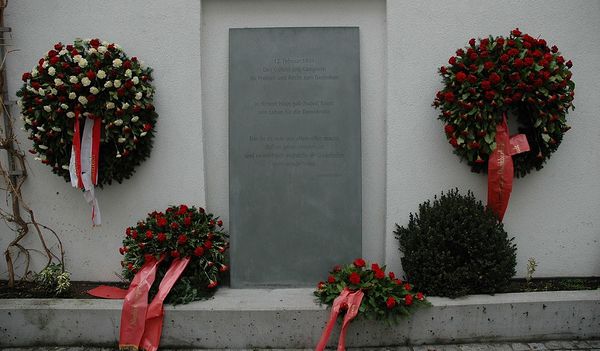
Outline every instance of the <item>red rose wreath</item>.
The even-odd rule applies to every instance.
[[[506,38],[501,36],[469,41],[469,46],[456,50],[456,55],[449,58],[449,66],[442,66],[439,71],[443,78],[444,88],[438,92],[433,105],[441,110],[439,117],[445,124],[444,129],[449,142],[455,148],[454,152],[468,162],[474,172],[489,172],[493,182],[501,179],[499,193],[509,194],[513,175],[523,177],[533,169],[539,170],[560,144],[566,131],[570,129],[566,122],[566,115],[569,109],[573,109],[574,83],[571,79],[571,61],[566,61],[555,46],[549,47],[544,39],[537,39],[516,29]],[[520,135],[509,139],[506,121],[507,114],[515,114]],[[487,196],[494,197],[499,206],[508,198],[496,192]],[[505,208],[497,211],[502,219]],[[497,169],[503,169],[498,176]]]

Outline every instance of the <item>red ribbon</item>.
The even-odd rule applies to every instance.
[[[497,125],[496,130],[496,149],[492,152],[488,161],[488,207],[494,211],[498,216],[499,220],[502,221],[507,208],[512,189],[514,170],[512,156],[519,153],[529,151],[529,146],[525,134],[519,134],[513,137],[509,137],[506,113],[504,113],[502,122]]]
[[[99,153],[102,121],[100,117],[95,117],[95,122],[93,127],[92,138],[92,149],[91,172],[91,179],[93,184],[96,185],[98,184],[98,175]]]
[[[74,126],[73,145],[75,152],[75,167],[77,178],[77,184],[78,188],[83,189],[84,187],[82,179],[81,166],[81,136],[79,119],[80,113],[78,110],[75,110],[75,119]]]
[[[189,263],[190,257],[174,260],[160,283],[158,291],[152,302],[148,305],[148,292],[154,281],[157,268],[163,258],[155,259],[148,260],[133,279],[128,290],[107,286],[100,286],[86,292],[93,296],[112,299],[124,299],[122,313],[119,346],[120,350],[137,350],[141,348],[147,351],[154,351],[158,350],[162,330],[164,310],[163,303],[172,288]]]
[[[346,313],[344,317],[338,343],[338,351],[345,351],[345,339],[348,326],[351,321],[355,318],[358,313],[359,309],[364,293],[360,290],[352,292],[346,287],[335,300],[334,300],[329,319],[325,329],[316,347],[316,351],[323,351],[325,348],[331,334],[337,318],[341,311],[345,309]]]

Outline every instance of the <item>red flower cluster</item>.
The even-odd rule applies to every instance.
[[[537,39],[516,29],[507,37],[491,37],[477,40],[471,39],[468,46],[457,50],[456,55],[449,58],[449,66],[444,66],[439,69],[445,85],[444,89],[438,92],[433,105],[441,110],[439,118],[445,123],[444,130],[449,142],[461,158],[465,158],[476,172],[487,170],[487,161],[495,146],[496,125],[502,120],[502,112],[514,112],[527,135],[532,152],[515,157],[515,175],[520,176],[525,175],[533,168],[540,169],[545,161],[556,149],[568,127],[565,118],[569,109],[573,108],[574,86],[570,70],[572,62],[566,61],[555,46],[549,47],[544,39]]]
[[[367,270],[365,259],[357,258],[353,263],[343,267],[335,266],[328,276],[327,282],[319,282],[315,294],[322,303],[332,304],[334,299],[347,287],[352,290],[362,290],[365,294],[363,300],[364,312],[362,306],[360,312],[375,319],[388,319],[395,320],[398,316],[408,314],[410,307],[428,305],[422,292],[412,293],[412,285],[397,278],[393,272],[385,273],[385,268],[376,263],[371,263],[371,268]]]
[[[164,257],[167,263],[173,258],[192,257],[190,265],[196,267],[185,270],[198,275],[196,278],[203,282],[203,286],[207,288],[217,287],[220,273],[228,271],[224,255],[229,246],[227,235],[223,230],[221,220],[216,221],[213,215],[205,212],[204,208],[189,207],[185,205],[168,207],[165,212],[153,212],[149,214],[145,221],[138,222],[136,226],[130,227],[125,230],[125,238],[119,252],[125,256],[122,262],[125,278],[132,279],[134,275],[150,257]]]

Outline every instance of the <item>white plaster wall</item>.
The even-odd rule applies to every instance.
[[[431,106],[435,92],[441,88],[441,80],[436,71],[439,66],[444,65],[457,48],[464,46],[471,37],[482,37],[490,34],[507,35],[515,26],[535,37],[540,36],[559,47],[567,59],[574,61],[573,78],[576,84],[575,99],[576,110],[567,116],[573,128],[567,133],[560,147],[542,170],[516,180],[504,222],[509,235],[514,236],[518,249],[517,276],[524,276],[527,259],[534,256],[539,265],[535,276],[600,276],[600,159],[598,155],[600,131],[598,100],[600,96],[600,38],[600,1],[525,1],[465,0],[425,1],[391,0],[387,2],[388,56],[387,181],[386,261],[391,269],[400,269],[400,258],[393,232],[395,223],[408,224],[408,213],[417,211],[418,204],[445,189],[457,187],[463,190],[470,189],[485,203],[487,194],[487,176],[470,173],[469,166],[460,163],[445,139],[441,122],[436,120],[437,112]]]
[[[207,204],[220,213],[228,214],[228,56],[229,28],[251,27],[338,26],[358,26],[360,31],[362,142],[362,171],[363,255],[370,260],[382,261],[384,256],[385,220],[385,146],[383,142],[385,133],[385,47],[385,2],[380,0],[375,1],[353,0],[255,0],[204,0],[202,35],[203,116],[206,145],[205,149],[207,192]]]
[[[21,84],[21,74],[35,65],[38,59],[58,41],[71,42],[77,37],[96,37],[120,44],[129,56],[137,56],[154,70],[156,93],[155,103],[159,116],[153,150],[149,159],[139,166],[133,177],[120,184],[115,184],[97,192],[102,212],[103,222],[100,228],[91,228],[90,210],[80,193],[63,180],[51,173],[50,168],[29,158],[30,175],[23,193],[36,212],[39,221],[57,230],[64,241],[68,267],[76,280],[118,280],[113,272],[120,272],[120,256],[117,250],[120,245],[125,227],[134,224],[154,209],[163,209],[172,204],[185,203],[204,206],[205,198],[200,80],[200,4],[199,0],[153,1],[140,0],[128,1],[112,0],[96,1],[56,0],[19,0],[9,2],[6,17],[6,25],[12,27],[13,48],[21,50],[10,55],[7,64],[10,97],[15,98],[15,91]],[[0,226],[0,245],[3,251],[13,234],[6,227]],[[6,264],[2,258],[0,262],[0,279],[6,279]],[[23,149],[27,150],[32,144],[24,138]]]

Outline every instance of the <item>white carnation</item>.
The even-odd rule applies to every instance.
[[[37,76],[39,72],[38,72],[37,68],[33,68],[31,71],[32,77],[36,77]]]
[[[106,81],[104,85],[105,88],[111,88],[113,85],[112,81],[108,80],[110,81]]]
[[[123,124],[123,120],[122,119],[118,119],[113,122],[115,124],[113,125],[120,126]]]
[[[47,131],[42,127],[44,126],[38,126],[37,129],[38,130],[42,132],[43,132]],[[42,136],[37,134],[35,135],[39,138]]]
[[[91,80],[89,78],[85,77],[81,79],[81,81],[82,85],[87,87],[88,86],[91,84]]]
[[[67,105],[63,103],[63,104],[60,105],[61,108],[65,110],[68,109],[68,105]]]
[[[17,104],[20,108],[21,107],[23,106],[23,103],[21,99],[17,100]]]
[[[122,66],[122,60],[118,58],[113,60],[113,67],[118,68]]]
[[[69,78],[69,82],[73,84],[77,83],[79,81],[77,77],[75,76],[70,76]]]
[[[46,105],[42,108],[47,112],[51,112],[52,110],[50,106],[48,105]]]
[[[68,98],[72,100],[76,99],[77,96],[76,95],[74,92],[70,92],[68,97],[70,97]]]
[[[52,127],[52,130],[57,132],[61,132],[63,130],[61,128],[57,127]]]
[[[99,70],[96,75],[99,79],[104,79],[106,76],[106,72],[102,70]]]
[[[71,111],[69,112],[67,112],[66,116],[69,118],[73,118],[75,117],[75,113]]]
[[[56,73],[56,69],[54,67],[50,67],[48,70],[48,74],[51,76],[54,76]]]
[[[124,143],[126,140],[126,138],[121,137],[119,138],[118,139],[119,144],[120,143]]]
[[[40,96],[44,96],[45,94],[45,90],[43,88],[39,88],[37,92]]]
[[[130,119],[132,120],[130,121],[134,123],[139,121],[139,117],[138,116],[134,116]]]
[[[82,56],[80,55],[76,55],[73,57],[73,61],[75,62],[79,62],[82,58]]]
[[[98,51],[94,48],[89,48],[88,52],[91,54],[93,54],[97,52]]]
[[[131,69],[127,69],[125,72],[125,76],[127,77],[131,77],[132,76],[132,72]]]
[[[63,81],[59,78],[55,78],[54,81],[55,86],[59,86],[63,84]]]
[[[51,93],[51,94],[55,95],[59,94],[58,93],[57,89],[53,88],[50,89]]]
[[[107,47],[103,45],[104,46],[99,46],[98,48],[98,52],[103,54],[107,51]]]
[[[86,97],[84,96],[80,96],[79,95],[78,100],[82,105],[86,105],[88,101]]]
[[[95,95],[99,93],[99,89],[94,86],[90,88],[90,92]]]
[[[126,102],[125,101],[122,105],[122,109],[125,110],[129,108],[130,106],[130,104]]]
[[[43,69],[44,68],[47,68],[49,64],[48,61],[44,61],[42,64]]]
[[[132,82],[137,85],[139,82],[139,78],[136,76],[132,78]]]
[[[106,104],[106,108],[109,109],[113,109],[115,108],[115,104],[112,102],[107,102]]]
[[[120,80],[114,80],[113,84],[115,88],[119,88],[121,85],[122,84]]]
[[[81,68],[85,68],[87,66],[88,62],[86,59],[82,58],[79,62],[78,64]]]
[[[62,56],[68,53],[68,52],[67,50],[63,48],[60,52],[59,50],[59,56]]]
[[[135,95],[135,99],[140,100],[141,100],[142,96],[142,93],[141,92],[137,92]]]

